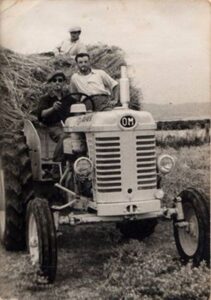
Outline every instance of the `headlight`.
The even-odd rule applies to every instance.
[[[85,157],[81,157],[77,159],[74,164],[74,170],[77,175],[84,177],[86,177],[90,175],[93,169],[93,165],[90,159],[89,159]]]
[[[161,173],[166,174],[172,171],[173,168],[175,164],[174,158],[172,156],[168,155],[162,155],[158,157],[158,162],[157,160],[158,166],[158,168]]]

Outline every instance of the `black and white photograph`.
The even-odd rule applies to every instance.
[[[210,0],[0,0],[0,300],[210,300],[210,200],[211,78],[211,13]]]

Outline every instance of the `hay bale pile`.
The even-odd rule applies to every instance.
[[[52,53],[44,53],[27,55],[19,54],[4,48],[0,48],[0,130],[9,130],[13,128],[17,128],[23,119],[24,118],[28,118],[32,120],[36,120],[36,109],[41,95],[45,92],[46,88],[45,82],[48,75],[55,70],[63,70],[69,79],[76,69],[75,61],[65,55],[60,55],[55,57]],[[92,62],[93,67],[106,70],[113,78],[118,79],[120,78],[120,66],[126,64],[123,51],[117,47],[109,47],[105,45],[93,45],[88,47]],[[141,95],[139,90],[131,86],[131,105],[135,107],[135,108],[140,107],[139,100]]]

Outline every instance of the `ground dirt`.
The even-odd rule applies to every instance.
[[[119,233],[113,225],[102,225],[98,226],[91,225],[87,226],[82,226],[75,228],[63,228],[63,234],[58,239],[59,246],[58,253],[58,265],[57,276],[55,284],[43,287],[33,283],[33,279],[28,261],[27,254],[21,252],[17,253],[11,252],[6,252],[0,245],[0,291],[1,299],[28,299],[32,300],[45,299],[106,299],[106,295],[101,296],[101,290],[106,280],[104,273],[104,265],[108,262],[111,257],[115,256],[116,251],[127,243],[127,241],[123,241]],[[150,253],[156,252],[157,245],[162,242],[163,246],[163,254],[171,248],[172,250],[172,259],[177,259],[178,257],[174,243],[171,222],[160,222],[152,236],[144,241]]]

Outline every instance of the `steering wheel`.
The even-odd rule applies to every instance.
[[[89,110],[95,111],[95,104],[93,98],[92,100],[92,96],[88,96],[87,94],[83,93],[71,93],[71,97],[72,95],[74,99],[78,102],[78,99],[75,99],[74,96],[82,96],[80,97],[84,96],[85,97],[81,102],[85,104],[88,111]],[[91,105],[91,109],[90,107]]]

